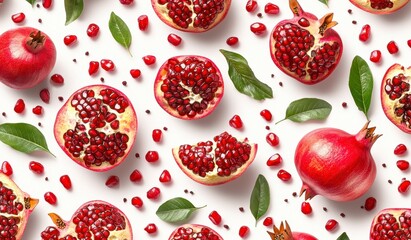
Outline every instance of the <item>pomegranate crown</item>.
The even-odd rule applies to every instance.
[[[26,43],[30,48],[33,52],[37,52],[40,51],[43,46],[45,42],[46,38],[42,33],[41,35],[41,31],[36,31],[38,32],[31,32],[29,37]]]
[[[277,228],[274,224],[273,228],[273,232],[271,232],[267,231],[267,232],[270,236],[271,240],[293,240],[292,233],[289,225],[286,220],[285,222],[285,226],[284,227],[284,222],[281,222],[280,227],[281,228]]]

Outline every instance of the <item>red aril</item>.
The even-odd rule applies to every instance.
[[[179,36],[175,34],[169,34],[167,39],[169,43],[170,43],[175,46],[179,46],[181,44],[182,40],[183,39]]]
[[[64,175],[59,178],[61,179],[59,179],[61,183],[65,189],[70,190],[72,187],[72,183],[70,177],[68,175]]]
[[[44,166],[40,163],[35,161],[31,161],[29,164],[29,169],[33,172],[37,174],[43,174],[44,170]]]
[[[64,79],[62,75],[58,74],[53,74],[50,79],[51,79],[52,82],[56,84],[62,84],[64,83]]]
[[[147,30],[149,24],[149,20],[147,15],[142,15],[138,17],[138,25],[140,30],[143,31]]]
[[[64,43],[66,46],[70,46],[77,42],[77,36],[75,35],[68,35],[64,37]]]
[[[141,181],[142,177],[142,175],[140,171],[136,169],[132,171],[129,177],[130,181],[133,182],[137,182]]]
[[[278,145],[280,140],[279,141],[279,137],[275,134],[271,132],[266,135],[266,139],[267,143],[271,146],[276,146]]]
[[[275,4],[271,3],[267,3],[264,8],[264,12],[267,14],[273,15],[277,15],[280,11],[279,7]]]
[[[246,11],[252,13],[250,12],[254,12],[257,9],[258,5],[257,1],[255,0],[248,0],[246,4]]]
[[[57,198],[55,194],[51,192],[46,192],[44,195],[44,197],[45,201],[52,205],[56,205],[57,203]]]
[[[241,129],[243,127],[243,123],[241,117],[237,115],[235,115],[230,119],[229,124],[230,126],[236,129]]]
[[[280,154],[277,153],[273,155],[268,159],[266,164],[271,167],[272,166],[276,166],[281,164],[282,162],[282,158]]]
[[[98,34],[100,29],[98,25],[94,23],[90,24],[89,25],[86,32],[87,32],[87,35],[91,38],[95,38]]]
[[[17,113],[22,113],[25,109],[25,103],[23,99],[18,99],[14,107],[14,111]]]
[[[142,58],[145,64],[147,65],[151,65],[155,64],[156,60],[156,57],[152,55],[147,55]]]
[[[152,234],[156,232],[157,230],[157,226],[155,224],[151,223],[147,225],[144,229],[148,234]]]
[[[309,202],[302,202],[301,207],[301,212],[306,215],[311,214],[312,212],[312,208]]]
[[[32,109],[32,112],[36,115],[42,115],[43,111],[43,107],[38,105],[36,106]]]
[[[263,222],[263,225],[267,227],[271,226],[272,224],[273,226],[273,219],[270,217],[266,217]]]
[[[148,190],[146,195],[148,199],[154,199],[154,200],[158,198],[159,197],[161,192],[159,188],[158,187],[154,187],[152,188],[149,190]]]
[[[407,149],[406,145],[402,144],[398,144],[395,148],[394,150],[394,154],[397,155],[404,155],[402,154],[406,153]]]
[[[350,0],[350,2],[359,8],[365,11],[375,14],[389,14],[393,13],[397,11],[406,5],[409,1],[410,0]]]
[[[266,109],[265,109],[261,111],[260,114],[265,120],[269,122],[270,121],[272,120],[272,115],[270,111]]]
[[[42,89],[39,94],[39,95],[41,99],[44,103],[49,103],[50,99],[50,93],[48,89]]]
[[[42,0],[42,5],[45,9],[49,9],[51,6],[53,2],[53,0]]]
[[[368,41],[371,35],[371,28],[369,24],[367,24],[363,26],[360,33],[359,38],[360,41],[364,42]]]
[[[291,178],[292,177],[290,173],[285,170],[282,169],[278,171],[277,176],[280,180],[285,181],[289,181]]]
[[[148,151],[145,156],[146,161],[149,162],[157,162],[159,159],[159,155],[157,151]]]
[[[401,170],[404,171],[408,169],[410,164],[409,163],[408,161],[404,160],[398,160],[396,163],[397,167]]]
[[[381,58],[381,51],[379,50],[375,50],[371,52],[370,57],[370,61],[375,62],[373,63],[377,63],[380,62]]]
[[[16,23],[20,23],[24,21],[25,19],[25,14],[21,12],[19,13],[13,14],[11,17],[13,22]]]
[[[265,24],[258,22],[254,22],[256,23],[251,24],[250,29],[253,33],[257,35],[261,35],[265,33],[267,29],[265,25]]]
[[[370,229],[370,240],[389,239],[411,239],[411,234],[409,230],[409,226],[411,221],[411,209],[392,208],[388,208],[380,211],[373,219]]]
[[[160,142],[162,138],[162,130],[160,129],[154,129],[152,132],[152,138],[154,142]]]
[[[399,50],[397,45],[395,41],[390,41],[387,45],[387,49],[390,54],[394,54],[398,53]]]
[[[163,183],[167,183],[171,181],[171,176],[168,170],[164,170],[161,174],[159,178],[159,181]]]
[[[90,61],[89,65],[88,72],[90,76],[98,72],[100,64],[98,63],[100,62],[94,61]]]
[[[338,224],[338,223],[335,219],[331,219],[327,221],[325,225],[325,229],[328,231],[333,231],[337,228]]]
[[[239,40],[238,37],[228,37],[226,41],[227,45],[232,46],[237,44]]]
[[[134,3],[134,0],[120,0],[120,3],[124,5],[130,5]]]
[[[214,230],[206,226],[197,224],[186,224],[176,228],[171,234],[168,239],[169,240],[191,239],[195,239],[199,236],[201,236],[205,239],[219,240],[223,240],[223,238]]]
[[[143,206],[143,202],[141,198],[136,196],[131,199],[131,203],[134,207],[139,208],[141,208]]]
[[[282,221],[279,228],[277,228],[274,224],[273,228],[273,232],[267,232],[270,236],[271,240],[276,240],[280,239],[289,240],[318,240],[318,239],[311,235],[306,233],[299,232],[295,232],[291,231],[291,230],[286,220],[285,223],[285,227],[283,222]]]
[[[374,209],[377,203],[377,200],[373,197],[368,197],[365,201],[365,202],[364,206],[365,210],[370,211]]]
[[[100,62],[101,66],[104,70],[109,72],[114,71],[115,67],[115,65],[113,61],[109,59],[102,59]]]
[[[244,238],[249,234],[250,230],[248,226],[241,226],[239,230],[239,236],[242,238]]]
[[[408,180],[403,180],[398,187],[398,192],[403,194],[407,192],[408,192],[409,188],[410,188],[411,182]]]
[[[139,78],[141,75],[141,70],[137,69],[131,69],[130,71],[130,75],[134,78]]]
[[[218,225],[220,224],[222,219],[220,214],[216,211],[215,210],[211,212],[208,217],[209,217],[209,218],[213,224]]]
[[[13,174],[13,170],[12,167],[8,161],[4,161],[1,166],[1,172],[8,176],[11,176]]]
[[[112,175],[108,177],[105,183],[106,186],[110,188],[112,188],[118,186],[120,184],[120,180],[118,176],[114,175]]]

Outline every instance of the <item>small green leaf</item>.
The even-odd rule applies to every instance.
[[[256,221],[257,222],[267,211],[269,207],[270,201],[270,192],[269,185],[266,179],[263,175],[260,174],[257,179],[252,192],[250,199],[250,209]]]
[[[35,0],[25,0],[32,5],[35,5],[33,4],[37,1]]]
[[[84,7],[84,3],[83,0],[65,0],[64,3],[65,4],[66,20],[65,25],[68,25],[77,19],[82,13]]]
[[[113,12],[111,12],[109,23],[109,28],[111,33],[113,37],[116,41],[130,52],[129,50],[130,44],[131,46],[132,37],[131,33],[126,23],[118,16]]]
[[[23,123],[5,123],[0,125],[0,141],[8,145],[14,149],[18,151],[26,153],[30,153],[38,150],[47,152],[53,155],[49,150],[44,135],[35,127],[29,124]]]
[[[328,0],[319,0],[319,1],[327,6],[328,6]]]
[[[170,222],[171,223],[183,221],[187,219],[191,216],[192,213],[201,208],[205,207],[206,206],[200,207],[196,207],[189,201],[183,198],[179,197],[168,200],[168,201],[165,202],[160,206],[156,212],[156,215],[162,220],[166,222]]]
[[[350,240],[347,234],[345,232],[341,234],[337,239],[338,240]]]
[[[310,120],[322,120],[328,117],[333,107],[327,102],[321,99],[313,98],[303,98],[298,100],[291,102],[286,111],[286,115],[284,119],[276,123],[278,123],[287,119],[296,122],[304,122]]]
[[[273,98],[273,93],[271,88],[266,84],[259,81],[255,76],[252,70],[249,66],[247,61],[244,57],[239,54],[232,52],[226,50],[220,49],[220,51],[225,57],[229,66],[228,72],[231,79],[234,85],[239,92],[249,96],[257,100],[262,100],[268,98]]]
[[[364,112],[368,120],[368,111],[370,107],[372,95],[373,87],[373,77],[370,69],[366,61],[359,56],[357,56],[353,59],[350,71],[349,81],[349,85],[350,91],[355,102],[357,106],[360,111]]]

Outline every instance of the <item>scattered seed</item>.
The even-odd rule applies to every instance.
[[[135,157],[138,158],[140,157],[139,153],[135,153]]]
[[[347,107],[347,103],[345,102],[343,102],[342,105],[343,108],[346,108]]]
[[[104,82],[104,78],[102,76],[100,79],[101,82]]]
[[[194,192],[192,191],[189,192],[191,193],[189,194],[194,195]]]
[[[391,184],[392,184],[392,180],[388,180],[388,183]]]
[[[147,109],[145,112],[148,114],[152,113],[150,111],[150,110]]]
[[[123,198],[123,202],[126,203],[127,202],[127,198]]]
[[[42,19],[40,17],[38,20],[39,23],[42,23]]]
[[[73,62],[76,63],[78,61],[75,59],[73,59]]]
[[[386,168],[386,164],[384,163],[383,162],[382,167]]]
[[[282,87],[283,85],[283,83],[281,82],[279,82],[279,86]]]
[[[45,181],[48,181],[50,179],[47,177],[45,177]]]
[[[38,126],[41,127],[42,126],[41,122],[38,122]]]
[[[229,226],[225,224],[226,225],[223,225],[224,228],[228,230],[229,228]]]
[[[344,213],[340,213],[340,216],[344,218],[346,215]]]
[[[242,207],[239,208],[240,212],[244,212],[244,208]]]
[[[40,4],[36,4],[36,7],[39,8],[40,8]]]
[[[348,9],[348,13],[351,14],[352,14],[352,9]]]
[[[4,112],[2,112],[2,116],[5,117],[6,117],[6,113]]]
[[[270,130],[270,126],[267,125],[265,128],[266,130]]]
[[[258,13],[257,15],[259,18],[263,18],[261,17],[263,16],[262,13]]]
[[[297,192],[293,192],[292,195],[294,197],[298,196],[297,195]]]
[[[89,52],[87,50],[85,53],[86,56],[89,56]]]
[[[276,76],[273,74],[271,74],[271,78],[274,78]]]
[[[323,207],[323,211],[326,212],[329,210],[325,207]]]
[[[166,131],[169,129],[167,127],[163,127],[163,130]]]
[[[126,81],[122,81],[122,85],[125,86],[127,86],[127,82]]]
[[[353,20],[352,22],[353,24],[357,24],[357,21]]]
[[[59,101],[63,101],[65,99],[61,96],[59,96],[58,99]]]
[[[284,202],[288,203],[288,199],[284,199]]]
[[[186,189],[184,191],[184,193],[188,194],[186,193],[190,192]]]

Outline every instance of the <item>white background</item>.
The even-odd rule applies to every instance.
[[[14,170],[13,178],[22,189],[41,200],[30,219],[23,240],[39,239],[40,232],[47,226],[52,224],[46,213],[56,212],[66,219],[83,203],[89,200],[100,199],[110,202],[124,211],[132,223],[135,239],[166,239],[176,226],[162,222],[154,213],[164,200],[179,196],[187,198],[197,206],[208,205],[189,218],[189,222],[205,224],[214,228],[226,239],[239,239],[238,230],[243,224],[249,226],[251,231],[247,239],[269,239],[261,219],[255,228],[255,221],[249,210],[249,197],[256,178],[260,173],[265,175],[271,186],[271,206],[266,216],[271,216],[277,224],[286,218],[295,231],[309,232],[320,239],[335,239],[345,230],[352,239],[367,239],[372,218],[381,209],[388,207],[409,207],[409,194],[401,195],[396,191],[402,177],[409,177],[409,172],[400,172],[394,164],[399,158],[392,153],[398,143],[410,144],[410,136],[402,132],[389,122],[382,111],[379,96],[380,83],[385,70],[394,63],[409,64],[411,50],[405,42],[411,38],[409,30],[411,4],[395,14],[388,16],[379,16],[366,13],[356,8],[347,0],[330,0],[329,8],[315,0],[300,0],[304,9],[321,16],[333,10],[339,24],[334,28],[340,33],[344,43],[344,52],[339,66],[329,79],[314,86],[306,86],[284,75],[272,62],[268,48],[269,34],[257,37],[248,29],[252,23],[258,21],[265,23],[269,31],[281,20],[292,16],[287,1],[272,1],[280,6],[281,12],[278,16],[268,16],[262,11],[267,0],[259,0],[259,9],[253,15],[245,11],[245,1],[234,0],[227,18],[213,30],[202,34],[192,34],[179,32],[163,24],[155,14],[149,0],[137,1],[131,6],[123,6],[116,0],[86,0],[83,14],[78,20],[65,27],[64,1],[55,1],[51,9],[33,8],[23,0],[7,0],[0,8],[0,32],[19,26],[31,26],[41,29],[53,39],[58,51],[57,62],[52,73],[58,73],[64,76],[66,83],[62,86],[52,85],[48,79],[34,89],[19,91],[0,85],[0,112],[7,112],[7,117],[0,116],[0,122],[26,122],[35,125],[40,122],[50,148],[57,158],[41,153],[26,155],[13,150],[4,144],[0,144],[1,161],[9,160]],[[383,136],[375,144],[372,150],[377,166],[377,178],[370,191],[357,200],[345,203],[334,202],[317,195],[312,201],[313,214],[307,217],[300,212],[300,206],[303,199],[291,196],[293,192],[299,192],[301,183],[293,163],[294,149],[300,138],[309,131],[321,127],[336,127],[355,134],[367,120],[354,104],[348,88],[348,78],[351,61],[358,54],[368,61],[375,77],[372,104],[369,114],[372,123]],[[119,88],[130,98],[137,112],[139,127],[135,145],[128,159],[117,168],[109,172],[97,173],[86,170],[69,159],[58,146],[53,135],[53,125],[56,114],[62,103],[57,100],[58,95],[66,99],[77,89],[87,85],[100,83],[100,77],[105,77],[105,84]],[[169,57],[183,54],[197,54],[209,57],[219,66],[225,79],[225,94],[221,103],[211,116],[197,121],[184,121],[169,116],[156,103],[153,92],[153,82],[159,66]],[[195,183],[179,170],[171,154],[171,147],[209,139],[225,130],[259,144],[256,160],[240,179],[220,186],[208,187]],[[227,74],[227,63],[219,52],[220,48],[231,50],[241,53],[249,62],[257,77],[272,87],[275,95],[273,99],[259,102],[237,92]],[[304,123],[283,122],[277,126],[273,123],[283,118],[287,106],[292,101],[304,97],[317,97],[329,101],[334,108],[327,121]],[[133,37],[131,49],[133,57],[113,40],[108,28],[108,21],[112,10],[130,26]],[[267,123],[258,115],[263,108],[271,109],[275,120],[268,124],[281,140],[280,147],[270,147],[265,141]],[[99,61],[103,58],[112,59],[116,65],[116,72],[108,73],[101,69],[98,75],[90,77],[87,72],[89,60]],[[217,210],[231,230],[215,226],[208,220],[208,214],[213,210]],[[270,168],[264,163],[273,153],[280,153],[285,160],[281,167]],[[357,39],[362,25],[371,24],[372,36],[368,43],[364,44]],[[46,173],[42,176],[35,175],[27,167],[32,159],[44,164]],[[235,114],[241,115],[245,126],[241,132],[228,126],[228,121]],[[378,201],[376,209],[368,213],[360,208],[368,196],[374,196]],[[151,130],[168,126],[161,144],[154,143],[151,138]],[[138,29],[137,16],[147,14],[151,22],[148,31],[142,32]],[[104,184],[107,177],[114,174],[120,176],[121,182],[117,189],[109,189]],[[97,23],[101,29],[99,36],[93,40],[85,34],[89,23]],[[157,150],[161,160],[155,164],[149,164],[143,159],[147,150]],[[147,190],[155,186],[160,187],[162,192],[160,200],[152,201],[145,197]],[[280,168],[286,169],[294,176],[291,182],[283,183],[275,175]],[[69,174],[73,182],[73,191],[66,191],[59,182],[59,176]],[[144,180],[139,184],[133,184],[128,180],[130,172],[136,168],[142,172]],[[384,57],[380,65],[369,62],[370,51],[375,49],[380,49]],[[48,87],[52,96],[50,104],[43,104],[37,95],[43,87]],[[172,184],[164,185],[157,180],[163,169],[169,169],[173,179]],[[166,41],[168,33],[176,33],[184,39],[180,47],[173,46]],[[52,206],[44,201],[43,194],[49,190],[58,196],[58,206]],[[26,101],[26,112],[20,116],[12,108],[19,97]],[[340,224],[338,229],[331,234],[324,229],[327,219],[335,218]],[[76,46],[68,47],[63,44],[63,37],[69,34],[76,34],[79,38]],[[396,40],[400,50],[399,54],[390,56],[385,45],[391,40]],[[157,56],[157,64],[151,68],[144,65],[141,57],[148,54]],[[23,11],[27,17],[23,23],[17,25],[11,21],[11,15]],[[130,202],[132,196],[140,196],[144,202],[144,208],[139,210],[133,207]],[[149,223],[154,223],[159,227],[158,234],[149,236],[143,229]],[[237,36],[240,40],[239,46],[232,48],[226,45],[225,40],[230,36]],[[45,107],[44,115],[38,118],[30,110],[39,103]],[[132,68],[140,68],[143,76],[137,80],[131,78],[128,71]],[[195,195],[185,194],[184,189],[193,190]],[[263,13],[262,20],[255,15],[258,11]],[[341,105],[343,101],[349,103],[345,110]],[[245,207],[245,213],[239,212],[238,207]],[[140,153],[140,158],[133,157],[136,152]],[[122,86],[121,81],[127,81],[127,86]],[[144,113],[148,109],[152,111],[150,115]],[[354,13],[348,14],[347,9],[352,9]],[[382,163],[387,163],[387,168],[381,167]],[[393,184],[388,184],[387,179],[392,179]],[[327,207],[328,212],[323,212],[322,207]],[[357,25],[352,24],[352,20],[358,21]],[[85,56],[86,51],[90,51],[90,56]],[[127,203],[122,202],[124,197],[128,199]],[[345,213],[345,218],[340,217],[340,213]],[[285,86],[279,87],[280,80]],[[290,203],[283,202],[286,197]]]

